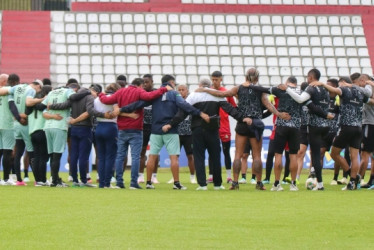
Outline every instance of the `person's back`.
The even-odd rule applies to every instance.
[[[340,125],[349,126],[356,126],[361,127],[362,121],[362,108],[363,104],[368,100],[360,90],[358,86],[352,84],[352,87],[340,87],[342,93],[341,100],[341,104],[339,116],[339,121]]]
[[[241,85],[238,90],[238,101],[239,99],[238,106],[239,112],[240,112],[246,117],[261,119],[262,117],[262,107],[261,96],[262,94],[258,92],[248,88]]]

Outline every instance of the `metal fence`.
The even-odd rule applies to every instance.
[[[0,0],[0,10],[23,10],[27,11],[34,10],[32,11],[53,10],[70,10],[71,0]]]

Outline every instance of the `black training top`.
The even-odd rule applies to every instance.
[[[355,126],[362,127],[362,112],[363,104],[367,102],[368,98],[360,91],[358,86],[354,85],[351,87],[340,87],[342,92],[341,99],[341,104],[339,116],[339,121],[340,125],[351,126]]]
[[[262,119],[262,104],[261,99],[262,93],[259,92],[251,89],[249,87],[239,86],[238,93],[238,101],[239,99],[238,108],[239,112],[245,117],[255,118]]]
[[[330,102],[329,92],[322,86],[315,86],[317,87],[312,86],[308,86],[305,91],[311,96],[310,100],[318,107],[320,107],[323,111],[327,113],[329,108],[329,100]],[[311,113],[310,115],[309,124],[310,126],[319,127],[328,127],[329,125],[328,119],[326,118],[321,117],[316,114]]]

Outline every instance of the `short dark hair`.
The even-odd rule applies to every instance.
[[[211,77],[222,77],[223,76],[221,72],[219,71],[214,71],[211,75]]]
[[[304,82],[300,85],[302,86],[300,87],[303,92],[309,85],[308,82]]]
[[[50,79],[49,78],[45,78],[41,81],[43,82],[43,86],[49,85],[50,87],[52,84],[52,83]]]
[[[319,80],[321,76],[321,74],[319,70],[315,68],[311,69],[308,73],[308,75],[312,75],[314,79]]]
[[[137,86],[141,86],[139,85],[144,84],[144,79],[142,78],[135,78],[132,82],[131,84]]]
[[[75,78],[71,78],[69,79],[68,80],[66,86],[67,86],[73,83],[78,84],[79,84],[77,80]]]
[[[151,78],[149,79],[153,80],[153,75],[151,74],[147,74],[143,75],[143,78]]]
[[[288,76],[287,82],[289,82],[293,84],[297,84],[297,80],[295,76],[290,76],[289,78]]]
[[[347,83],[352,84],[351,78],[349,77],[343,76],[345,77],[340,77],[339,80],[339,82],[344,81]]]
[[[40,89],[42,90],[38,93],[37,94],[41,95],[37,98],[42,98],[47,95],[48,95],[49,92],[52,91],[52,86],[50,85],[45,85]]]
[[[162,83],[165,83],[171,81],[169,80],[174,80],[175,82],[175,78],[171,75],[164,75],[161,80]]]
[[[122,75],[118,75],[116,80],[124,81],[128,81],[127,80],[126,76]]]
[[[330,82],[333,86],[334,87],[338,87],[339,85],[338,84],[338,80],[334,78],[330,78],[332,79],[328,79],[327,82]]]
[[[13,86],[19,83],[20,81],[20,79],[18,75],[13,73],[14,74],[10,74],[7,81],[10,86]]]
[[[102,91],[102,86],[98,84],[91,84],[91,86],[89,88],[93,90],[98,93],[101,93]]]
[[[351,73],[350,78],[352,82],[358,79],[361,75],[361,74],[357,72],[352,74]]]

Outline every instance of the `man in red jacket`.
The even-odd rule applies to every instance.
[[[221,107],[219,111],[220,121],[219,136],[221,141],[223,154],[224,154],[225,164],[227,176],[227,183],[232,183],[231,172],[231,158],[230,154],[231,142],[231,133],[229,119],[228,115]],[[212,88],[221,91],[226,91],[226,89],[221,85],[222,81],[222,73],[219,71],[214,71],[211,76],[212,84]],[[226,97],[227,101],[234,107],[238,107],[237,106],[233,97]],[[213,182],[210,160],[209,163],[209,177],[207,181],[209,183]]]
[[[130,189],[141,189],[137,182],[140,163],[140,155],[142,146],[143,128],[143,109],[139,109],[135,111],[140,116],[136,119],[123,116],[119,116],[117,122],[119,131],[118,138],[118,149],[115,163],[116,171],[116,187],[121,188],[125,188],[123,180],[123,163],[128,151],[128,146],[131,146],[131,156],[132,160],[131,169],[131,178]],[[163,94],[172,88],[168,86],[166,87],[162,87],[157,90],[149,92],[145,91],[141,86],[145,81],[141,78],[135,78],[129,87],[121,89],[111,96],[106,96],[101,93],[99,97],[101,102],[105,104],[113,104],[117,103],[120,108],[139,100],[150,101],[161,96]]]

